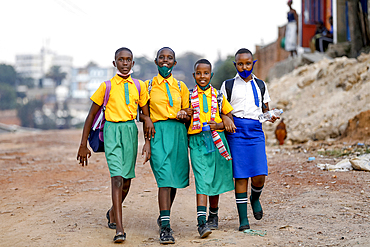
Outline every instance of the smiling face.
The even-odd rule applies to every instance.
[[[156,59],[155,60],[155,64],[161,67],[166,66],[164,67],[170,68],[178,63],[175,60],[175,56],[171,49],[165,48],[163,48],[163,49],[159,51]]]
[[[125,75],[129,73],[131,69],[134,64],[132,53],[126,50],[121,50],[116,56],[115,61],[113,61],[113,65],[123,74]]]
[[[196,81],[199,86],[203,87],[207,86],[211,79],[211,67],[209,64],[201,63],[200,63],[195,66],[195,72],[193,73],[193,77],[194,77]]]

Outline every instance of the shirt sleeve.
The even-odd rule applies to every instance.
[[[263,101],[263,103],[267,103],[271,101],[267,87],[265,82],[264,81],[265,87],[265,91]]]
[[[230,113],[233,109],[233,108],[227,100],[224,94],[223,97],[222,108],[221,112],[226,115],[226,114]]]
[[[104,103],[104,98],[105,94],[106,86],[105,82],[103,82],[96,91],[90,98],[93,102],[100,106]]]
[[[149,99],[149,96],[147,87],[146,83],[142,82],[144,81],[139,80],[140,85],[141,89],[139,99],[139,103],[140,107],[142,107],[146,105]]]
[[[181,81],[181,109],[189,108],[189,90],[185,83]]]
[[[221,89],[220,90],[224,96],[227,95],[226,92],[225,85],[225,81],[224,81],[221,86]]]

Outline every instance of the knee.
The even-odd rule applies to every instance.
[[[247,186],[248,180],[249,179],[236,179],[235,181],[235,185],[239,187],[240,186]]]
[[[253,186],[257,187],[261,187],[264,186],[265,180],[265,176],[258,176],[253,178],[252,177],[252,182]]]
[[[112,187],[118,188],[122,189],[123,185],[123,178],[120,176],[116,176],[111,178],[112,183]]]

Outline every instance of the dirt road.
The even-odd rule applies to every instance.
[[[370,238],[370,173],[357,171],[345,172],[331,172],[323,171],[314,166],[317,162],[334,164],[341,160],[328,157],[319,157],[313,143],[300,146],[268,147],[269,175],[261,199],[265,214],[261,221],[255,221],[249,205],[249,219],[252,229],[267,231],[265,236],[252,236],[238,231],[238,218],[233,192],[222,194],[220,200],[220,230],[214,231],[207,239],[200,239],[197,233],[194,180],[191,174],[191,184],[188,188],[179,190],[171,214],[171,222],[177,246],[369,246]],[[106,212],[111,205],[109,173],[106,164],[104,154],[93,154],[87,167],[80,167],[75,159],[81,133],[80,129],[29,133],[4,134],[0,135],[0,246],[106,246],[113,245],[112,240],[115,232],[107,227]],[[158,212],[156,183],[149,164],[142,164],[143,160],[139,154],[136,169],[136,177],[132,182],[132,187],[123,207],[124,223],[127,239],[123,245],[128,246],[159,246],[157,220]],[[306,160],[311,156],[317,157],[313,163]]]

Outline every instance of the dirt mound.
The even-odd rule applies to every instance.
[[[370,54],[363,54],[356,59],[350,59],[346,57],[335,58],[334,60],[324,59],[318,62],[300,67],[280,78],[271,81],[268,86],[269,93],[272,99],[270,104],[270,108],[280,108],[284,109],[284,118],[288,134],[286,143],[302,143],[312,140],[333,140],[341,138],[347,128],[348,121],[364,111],[370,110]],[[268,123],[264,125],[264,129],[267,136],[267,143],[271,145],[277,143],[274,133],[277,123],[273,124]]]
[[[347,141],[356,140],[363,141],[370,140],[370,110],[368,110],[360,113],[350,120],[349,119],[348,125],[345,131],[344,131],[342,140]]]

